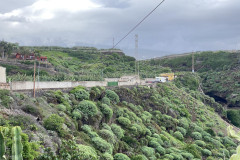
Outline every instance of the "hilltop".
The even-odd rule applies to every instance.
[[[61,81],[68,80],[75,81],[88,80],[86,81],[92,80],[99,81],[104,79],[102,78],[113,78],[120,77],[124,75],[131,75],[135,74],[135,58],[126,55],[120,50],[99,50],[95,48],[89,47],[75,47],[71,48],[51,47],[26,47],[26,50],[35,50],[39,55],[48,57],[48,62],[40,62],[40,72],[39,76],[41,81]],[[9,78],[13,81],[20,81],[33,80],[33,61],[28,61],[18,60],[17,63],[14,54],[4,61],[8,62],[6,64],[2,62],[0,64],[1,65],[7,68],[7,74]],[[141,78],[153,78],[157,74],[172,71],[168,68],[164,67],[152,66],[148,66],[143,63],[139,63],[140,73]]]

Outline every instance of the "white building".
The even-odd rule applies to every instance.
[[[156,77],[155,81],[160,82],[166,82],[167,81],[167,77]]]
[[[6,83],[6,68],[0,66],[0,83]]]

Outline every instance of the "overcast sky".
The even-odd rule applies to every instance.
[[[113,43],[113,36],[116,43],[134,26],[155,7],[162,1],[160,0],[0,0],[0,39],[12,42],[17,42],[21,45],[49,45],[69,47],[76,46],[90,46],[100,48],[111,48]],[[159,57],[168,54],[184,53],[185,52],[209,50],[240,49],[240,22],[239,18],[240,12],[240,0],[166,0],[156,11],[123,41],[117,47],[129,55],[134,55],[135,39],[135,34],[139,35],[139,48],[140,58]]]

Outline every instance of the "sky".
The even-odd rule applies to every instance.
[[[65,47],[82,46],[86,46],[107,49],[112,47],[114,42],[115,44],[154,8],[163,0],[0,0],[0,39],[11,42],[17,42],[21,45],[28,46],[61,46]],[[240,14],[240,0],[165,0],[163,4],[151,15],[134,31],[116,47],[124,51],[127,55],[134,56],[135,48],[135,35],[138,34],[138,45],[139,59],[143,59],[159,57],[166,55],[190,52],[195,51],[220,50],[231,50],[240,49],[240,22],[238,18]]]

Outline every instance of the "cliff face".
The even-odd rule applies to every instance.
[[[34,158],[43,160],[48,159],[120,159],[182,159],[220,159],[224,157],[228,157],[234,152],[236,145],[232,139],[227,136],[226,131],[226,124],[215,111],[224,116],[224,110],[221,105],[217,103],[211,98],[195,90],[190,90],[187,88],[177,87],[172,83],[160,83],[155,88],[141,87],[106,89],[102,87],[94,87],[90,89],[79,86],[68,92],[54,91],[45,92],[41,97],[33,98],[21,93],[11,93],[1,90],[0,95],[1,102],[0,121],[0,126],[12,126],[19,125],[28,136],[30,141],[33,143],[38,141],[41,145],[39,149],[32,147],[31,149],[39,152],[39,154],[35,154]]]

